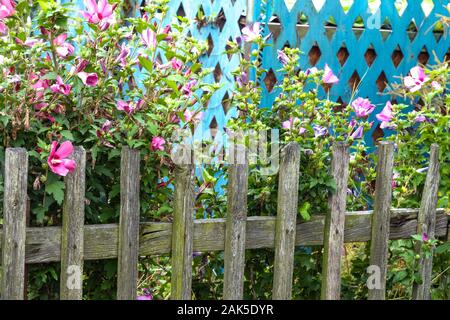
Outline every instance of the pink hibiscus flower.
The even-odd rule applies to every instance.
[[[56,84],[53,84],[50,88],[52,92],[56,93],[60,93],[64,95],[68,95],[69,94],[71,90],[71,86],[64,83],[61,77],[57,75]]]
[[[390,125],[390,121],[393,119],[394,115],[392,109],[392,105],[390,101],[388,101],[383,109],[380,114],[377,114],[376,117],[378,120],[382,122],[380,127],[383,129],[385,128],[392,127],[392,125]]]
[[[97,73],[91,73],[81,72],[77,74],[79,75],[78,76],[86,86],[95,87],[98,83],[98,77]]]
[[[65,58],[73,54],[74,50],[75,52],[74,46],[67,42],[65,42],[67,38],[67,34],[61,34],[53,40],[53,44],[56,48],[57,53],[60,57]]]
[[[48,164],[51,171],[58,175],[62,176],[66,176],[69,172],[73,172],[76,168],[76,164],[74,160],[66,159],[73,153],[74,149],[72,144],[69,140],[64,142],[58,147],[58,142],[53,141],[51,147],[50,154],[48,158]]]
[[[416,66],[410,70],[410,76],[406,76],[404,79],[404,84],[410,91],[411,92],[415,92],[421,89],[424,84],[431,79],[425,74],[425,73],[424,69],[418,66]]]
[[[15,2],[11,0],[0,0],[0,19],[3,19],[13,15],[15,12]]]
[[[335,75],[334,74],[332,70],[328,65],[329,64],[325,64],[324,70],[324,74],[322,80],[325,84],[333,84],[339,82],[339,78]]]
[[[166,142],[165,142],[164,138],[160,137],[153,137],[152,140],[151,145],[151,149],[154,151],[161,150],[159,151],[164,151],[164,146]]]
[[[98,3],[94,0],[84,0],[84,3],[88,11],[82,11],[83,16],[87,19],[89,23],[95,24],[99,24],[101,29],[105,30],[112,24],[114,20],[113,13],[117,5],[117,4],[110,5],[107,0],[102,0],[98,1]]]

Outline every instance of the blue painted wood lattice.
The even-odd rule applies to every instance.
[[[214,73],[208,76],[207,81],[221,83],[223,86],[212,98],[202,123],[201,133],[209,135],[211,128],[222,129],[230,118],[236,116],[236,110],[228,107],[227,99],[232,95],[234,80],[231,73],[239,64],[238,57],[229,57],[224,53],[227,41],[236,39],[242,27],[241,21],[247,11],[247,1],[254,4],[254,21],[262,22],[266,33],[273,32],[269,41],[271,45],[263,53],[263,65],[268,71],[263,84],[264,92],[262,107],[270,107],[277,93],[273,88],[281,76],[276,72],[282,67],[276,58],[276,51],[286,46],[299,47],[304,54],[299,61],[302,69],[314,66],[321,68],[327,63],[340,78],[340,82],[332,87],[329,93],[331,98],[344,104],[350,103],[353,89],[357,87],[357,96],[368,97],[378,107],[369,120],[376,122],[371,132],[366,133],[366,141],[371,145],[373,136],[378,137],[383,134],[375,117],[390,97],[380,94],[386,91],[386,85],[398,81],[397,76],[406,75],[411,68],[419,63],[434,63],[434,56],[441,60],[449,57],[450,40],[434,29],[439,15],[449,15],[445,8],[449,0],[415,0],[383,1],[366,0],[171,0],[170,5],[170,14],[187,16],[193,23],[189,31],[194,37],[208,41],[211,50],[203,60],[205,67],[214,69]],[[137,15],[142,1],[127,0],[128,15]],[[200,27],[195,22],[200,9],[210,22]],[[83,7],[82,0],[73,0],[78,6]],[[427,1],[432,6],[423,7]],[[398,5],[403,2],[404,6],[399,9]]]

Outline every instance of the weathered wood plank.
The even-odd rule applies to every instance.
[[[37,227],[27,228],[26,245],[26,263],[43,263],[60,261],[61,227],[54,226],[50,227]],[[84,230],[84,248],[85,260],[113,259],[118,257],[118,224],[104,224],[100,225],[85,225]],[[140,240],[139,255],[146,256],[153,256],[171,253],[172,224],[163,222],[147,222],[140,224]],[[198,252],[217,251],[223,251],[224,247],[226,223],[225,219],[200,219],[194,221],[194,240],[193,249]],[[246,249],[274,248],[275,238],[275,217],[260,216],[262,217],[248,217],[246,235]],[[370,241],[371,231],[372,211],[346,212],[344,243],[365,242]],[[390,240],[409,239],[417,232],[417,219],[418,209],[391,209]],[[296,246],[302,246],[323,245],[323,231],[325,223],[325,215],[315,215],[309,222],[299,222],[296,227]],[[444,237],[447,233],[449,218],[445,213],[445,209],[436,209],[436,237]],[[0,227],[0,235],[4,234]]]
[[[61,263],[60,286],[60,300],[82,300],[82,284],[84,252],[84,225],[85,203],[85,181],[86,153],[83,147],[75,147],[72,157],[77,166],[74,172],[68,174],[65,178],[65,196],[63,208],[61,235]]]
[[[137,293],[138,269],[139,233],[140,205],[139,199],[140,189],[140,154],[139,150],[133,150],[127,147],[122,148],[121,169],[121,200],[120,213],[119,236],[118,265],[117,292],[117,300],[135,300]]]
[[[3,300],[24,300],[24,278],[25,264],[26,230],[27,194],[28,155],[26,150],[21,148],[7,148],[5,156],[4,194],[3,209],[2,258],[2,262],[1,291]]]
[[[421,235],[426,234],[429,239],[435,239],[436,215],[436,209],[438,198],[438,193],[440,177],[439,150],[439,146],[434,143],[431,147],[428,171],[421,201],[421,205],[418,216],[417,234]],[[413,298],[416,300],[430,300],[431,296],[432,266],[433,259],[432,252],[430,257],[426,257],[421,247],[421,243],[418,243],[415,248],[416,254],[419,254],[420,258],[417,264],[419,275],[421,279],[421,283],[414,283],[413,290]]]
[[[172,239],[172,268],[171,291],[171,299],[176,300],[191,300],[192,273],[193,245],[193,239],[194,229],[193,225],[194,203],[195,199],[193,178],[194,180],[194,165],[190,164],[177,166],[175,173],[175,180],[174,211]]]
[[[380,142],[378,149],[378,158],[374,205],[370,250],[370,266],[378,269],[380,278],[373,286],[369,286],[369,291],[368,296],[369,300],[385,300],[386,277],[388,253],[389,228],[392,193],[393,166],[394,152],[394,144],[391,142]]]
[[[298,211],[298,194],[299,182],[300,160],[300,146],[296,143],[289,143],[282,151],[280,165],[277,205],[277,212],[275,232],[275,250],[274,269],[273,292],[272,298],[275,300],[290,300],[292,296],[292,289],[296,225],[296,219]]]
[[[236,144],[234,147],[234,152],[235,158],[233,163],[229,165],[228,183],[227,200],[228,198],[227,209],[224,261],[224,279],[223,300],[240,300],[243,298],[244,280],[245,256],[247,209],[248,177],[248,163],[246,153],[245,146]]]
[[[349,163],[350,157],[347,144],[342,142],[333,144],[333,155],[331,167],[331,173],[336,183],[337,191],[331,195],[329,203],[330,210],[325,219],[323,264],[322,273],[321,300],[340,300],[341,274],[341,260],[343,253],[344,237],[346,202],[347,191],[349,171]]]

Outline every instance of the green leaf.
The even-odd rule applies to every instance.
[[[142,67],[144,67],[147,71],[151,73],[153,70],[153,65],[151,61],[141,56],[138,57],[138,58]]]
[[[36,219],[38,224],[42,224],[43,222],[46,211],[44,207],[40,206],[40,207],[34,209],[33,211],[36,216]]]
[[[394,277],[393,282],[399,282],[405,279],[408,275],[408,274],[405,270],[401,270],[401,271],[396,272]]]
[[[63,137],[68,140],[72,140],[71,141],[75,140],[73,135],[71,131],[67,130],[65,130],[61,131],[62,138]]]
[[[178,86],[176,82],[166,78],[163,78],[162,81],[164,81],[174,92],[178,94],[179,93]]]
[[[437,247],[435,251],[437,255],[438,254],[441,254],[446,252],[450,252],[450,242],[446,242],[448,243],[445,243]]]
[[[61,181],[55,181],[51,183],[46,185],[45,190],[47,194],[52,195],[55,200],[58,204],[59,205],[61,205],[64,199],[64,190],[65,186],[63,182]]]
[[[43,0],[37,0],[37,1],[44,12],[48,11],[48,9],[52,6],[50,5],[54,2],[53,1]]]
[[[311,217],[309,213],[309,210],[311,206],[309,202],[306,202],[302,204],[302,205],[299,209],[300,216],[305,220],[307,221],[310,220]]]

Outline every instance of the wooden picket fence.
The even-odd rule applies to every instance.
[[[369,299],[384,299],[389,239],[409,239],[412,235],[426,232],[429,237],[449,237],[449,222],[444,210],[436,208],[439,179],[438,145],[431,147],[428,172],[420,209],[391,209],[394,144],[382,141],[378,147],[377,179],[373,211],[346,212],[346,202],[349,159],[348,146],[342,143],[334,143],[331,172],[337,183],[337,192],[330,196],[328,214],[313,216],[309,222],[297,222],[300,155],[300,145],[291,143],[282,149],[279,173],[278,211],[276,217],[247,217],[248,161],[229,165],[228,208],[226,219],[194,220],[194,165],[177,166],[174,182],[174,210],[173,223],[152,222],[139,223],[139,187],[140,155],[138,150],[123,148],[121,163],[121,203],[119,224],[84,225],[86,151],[81,147],[76,147],[73,156],[78,168],[65,178],[65,196],[61,226],[43,227],[26,227],[27,199],[27,151],[23,149],[6,149],[5,169],[4,220],[1,232],[2,258],[2,299],[24,299],[24,276],[26,264],[61,261],[60,299],[82,299],[82,288],[67,285],[73,278],[73,270],[83,270],[83,260],[118,259],[118,280],[117,299],[136,299],[138,272],[138,256],[172,254],[171,299],[191,299],[192,262],[193,252],[225,250],[224,299],[243,299],[245,249],[275,248],[273,291],[273,299],[291,299],[292,289],[295,246],[324,245],[324,259],[322,275],[322,299],[340,299],[341,265],[344,242],[370,242],[370,264],[380,267],[381,287],[369,290]],[[430,299],[432,259],[426,258],[417,246],[417,253],[421,255],[418,266],[423,282],[413,289],[415,299]]]

